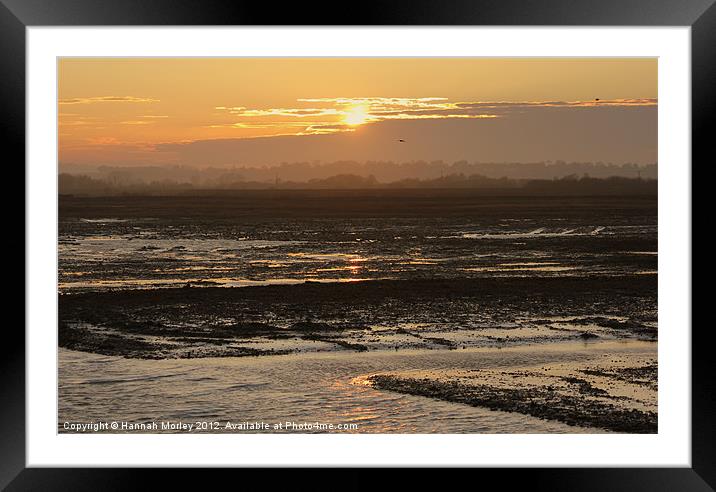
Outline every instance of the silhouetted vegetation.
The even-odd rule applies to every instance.
[[[274,184],[278,182],[306,182],[344,175],[353,175],[365,178],[374,177],[379,183],[391,183],[404,180],[430,180],[452,175],[479,176],[490,178],[505,178],[522,180],[533,179],[557,179],[572,175],[581,176],[588,175],[595,178],[605,178],[613,176],[650,179],[657,179],[657,164],[641,165],[631,163],[619,164],[595,162],[570,162],[558,161],[518,163],[503,162],[489,163],[460,161],[451,163],[440,161],[413,161],[409,162],[375,161],[360,162],[352,161],[331,162],[294,162],[268,166],[200,167],[177,165],[118,166],[60,163],[60,172],[76,175],[85,175],[118,185],[172,181],[178,183],[188,183],[205,188],[221,188],[240,183],[252,183]]]
[[[452,174],[434,179],[422,179],[410,178],[381,184],[373,175],[365,177],[352,174],[344,174],[301,182],[276,180],[272,183],[236,180],[217,184],[198,182],[193,183],[167,180],[145,182],[133,180],[121,180],[63,173],[59,175],[59,194],[64,195],[93,196],[120,195],[177,195],[200,191],[245,190],[319,190],[402,189],[463,189],[482,190],[487,194],[586,195],[657,195],[657,180],[615,176],[604,178],[571,175],[557,179],[530,179],[492,178],[481,175]]]

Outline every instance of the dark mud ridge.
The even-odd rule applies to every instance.
[[[386,280],[345,283],[312,283],[233,288],[201,287],[88,292],[59,295],[59,345],[65,348],[102,354],[138,358],[178,358],[276,355],[305,351],[349,350],[450,349],[573,340],[632,338],[656,341],[656,279],[651,276],[595,276],[578,278],[510,278]]]
[[[624,408],[582,397],[584,393],[599,392],[583,380],[574,381],[579,387],[572,396],[551,391],[550,387],[512,388],[500,388],[487,385],[467,385],[452,381],[438,381],[426,378],[421,379],[405,378],[388,375],[375,375],[368,378],[369,382],[377,389],[388,390],[400,393],[429,397],[441,400],[494,410],[521,413],[544,419],[560,421],[566,424],[601,428],[620,433],[658,433],[657,413]]]
[[[239,346],[232,346],[227,339],[223,339],[215,334],[203,337],[194,333],[188,333],[172,337],[166,335],[166,342],[158,341],[149,341],[144,338],[123,333],[119,334],[110,332],[100,329],[92,329],[64,324],[59,325],[59,346],[68,349],[107,355],[146,359],[187,358],[216,357],[234,357],[272,355],[280,355],[290,352],[271,349],[264,350]]]

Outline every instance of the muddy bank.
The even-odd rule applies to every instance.
[[[357,192],[268,192],[190,197],[113,197],[99,198],[61,197],[59,203],[58,288],[64,293],[121,289],[175,288],[190,283],[194,285],[236,287],[266,283],[298,283],[309,280],[326,282],[391,279],[411,280],[510,277],[560,277],[655,275],[658,269],[657,201],[655,197],[486,197],[458,190],[397,190],[391,193]]]
[[[555,341],[627,339],[656,340],[656,278],[649,276],[580,278],[526,278],[399,280],[325,284],[317,283],[236,288],[192,287],[176,289],[128,290],[59,295],[59,345],[70,349],[136,358],[175,358],[274,355],[296,352],[395,350],[408,349],[460,349],[483,346],[504,346]]]
[[[370,376],[367,380],[376,389],[427,397],[494,410],[514,412],[573,425],[593,427],[621,433],[658,433],[657,410],[657,368],[655,356],[619,358],[608,355],[604,359],[588,363],[556,364],[518,369],[459,371],[444,370],[427,373],[381,374]]]
[[[656,216],[657,196],[626,195],[606,197],[582,196],[485,196],[485,190],[453,189],[396,189],[388,190],[249,190],[234,192],[215,191],[182,196],[140,196],[88,197],[63,195],[59,197],[59,214],[62,219],[76,217],[102,218],[119,214],[122,218],[145,217],[187,217],[194,221],[203,219],[235,221],[237,217],[253,219],[268,217],[324,217],[328,216],[351,217],[447,217],[456,215],[484,217],[499,209],[501,218],[507,213],[534,215],[536,210],[561,217],[566,213],[592,216],[596,212],[604,216],[617,211],[625,211],[632,215],[643,215],[645,209]]]

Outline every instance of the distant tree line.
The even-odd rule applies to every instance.
[[[567,194],[590,195],[643,194],[655,195],[657,191],[657,180],[649,178],[613,176],[605,178],[597,178],[586,175],[579,176],[574,174],[556,179],[514,179],[505,177],[493,178],[477,174],[467,175],[460,173],[429,179],[408,178],[384,183],[372,175],[366,177],[353,174],[341,174],[320,179],[310,179],[304,182],[276,180],[272,183],[253,181],[228,181],[218,184],[182,182],[165,179],[146,182],[117,180],[65,173],[60,173],[58,185],[60,195],[85,195],[92,196],[115,195],[172,195],[189,193],[201,190],[290,190],[313,189],[317,190],[342,189],[472,189],[490,192],[525,194]]]
[[[347,161],[327,162],[298,162],[256,167],[241,166],[229,167],[196,167],[175,165],[121,166],[60,164],[60,172],[78,175],[85,175],[117,185],[164,182],[186,183],[207,188],[219,188],[254,182],[269,184],[280,182],[295,182],[304,183],[316,180],[322,180],[344,175],[353,175],[369,179],[372,175],[379,183],[390,183],[406,180],[424,181],[455,175],[474,176],[478,175],[488,178],[506,178],[518,180],[535,179],[557,179],[572,175],[605,178],[615,176],[650,179],[657,179],[657,164],[649,165],[554,161],[527,163],[485,163],[461,161],[450,163],[439,161],[415,161],[411,162],[373,161],[363,162]]]

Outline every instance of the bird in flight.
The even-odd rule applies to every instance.
[[[405,141],[406,140],[400,139],[398,139],[398,142],[404,143]]]

